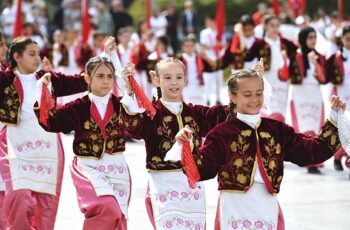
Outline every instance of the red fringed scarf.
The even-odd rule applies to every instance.
[[[184,143],[183,141],[182,152],[182,161],[181,159],[184,171],[185,170],[190,188],[195,188],[196,182],[198,182],[200,178],[200,177],[197,166],[196,166],[193,155],[192,154],[189,141],[185,141]]]
[[[46,126],[48,125],[48,118],[49,110],[51,110],[54,106],[55,102],[50,93],[46,84],[43,84],[42,89],[41,101],[40,106],[40,114],[39,121]]]
[[[147,115],[151,118],[153,118],[156,113],[156,111],[149,99],[146,96],[143,91],[140,87],[136,81],[133,76],[129,76],[129,80],[131,89],[132,89],[135,94],[138,105],[142,108],[145,108],[146,110]]]

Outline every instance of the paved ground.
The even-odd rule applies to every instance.
[[[333,170],[332,161],[327,161],[323,170],[324,175],[320,176],[307,174],[305,169],[294,165],[288,164],[285,165],[285,174],[280,193],[279,198],[286,222],[286,230],[350,230],[350,188],[349,171],[337,172]],[[131,230],[152,230],[144,205],[144,198],[147,179],[147,173],[144,168],[145,162],[144,146],[142,142],[136,143],[127,143],[126,157],[129,164],[133,180],[133,189],[129,212],[131,216],[127,226]],[[56,230],[77,230],[82,229],[83,217],[79,210],[76,199],[75,189],[71,180],[68,167],[72,158],[71,148],[72,136],[62,136],[66,151],[66,164],[63,188],[56,224]],[[206,181],[207,203],[207,212],[208,230],[213,229],[213,224],[215,213],[217,198],[217,186],[215,180]]]

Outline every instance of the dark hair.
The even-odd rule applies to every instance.
[[[310,33],[316,33],[315,29],[314,29],[311,27],[305,27],[300,31],[298,35],[298,39],[300,46],[302,54],[304,65],[304,76],[306,76],[306,72],[309,67],[310,67],[308,58],[307,54],[312,51],[316,52],[317,53],[315,49],[308,48],[306,42],[308,37]]]
[[[28,37],[22,36],[15,38],[11,43],[9,49],[9,59],[11,67],[14,68],[17,66],[17,63],[13,56],[14,56],[14,53],[19,53],[17,54],[22,55],[26,48],[29,44],[36,44],[38,43]]]
[[[274,19],[277,19],[279,22],[280,20],[276,15],[272,14],[266,14],[263,18],[264,27],[263,36],[263,38],[266,34],[266,25]]]
[[[239,84],[238,85],[240,79],[256,78],[261,79],[263,82],[263,79],[258,72],[252,69],[249,69],[245,68],[247,69],[242,69],[234,72],[232,73],[231,74],[227,84],[228,86],[228,91],[234,95],[238,94],[237,93],[238,88]],[[235,108],[236,110],[236,106],[231,100],[229,106],[230,106],[229,113],[227,117],[227,119],[236,114]]]
[[[110,71],[114,74],[115,73],[115,69],[112,62],[108,58],[96,56],[91,58],[88,61],[85,66],[85,72],[90,76],[88,77],[93,78],[94,75],[98,68],[103,64],[107,66]],[[88,90],[90,91],[90,85]]]
[[[350,32],[350,25],[347,25],[343,27],[342,30],[342,37],[343,37]],[[347,58],[345,58],[343,54],[343,50],[344,44],[341,42],[340,41],[339,49],[341,53],[341,57],[344,62],[345,60],[346,62]]]
[[[160,36],[155,39],[164,45],[167,50],[168,47],[170,42],[169,41],[168,37],[166,36]]]
[[[247,14],[243,14],[245,15],[242,15],[239,21],[239,23],[241,23],[243,27],[246,26],[250,25],[251,26],[255,27],[255,23],[251,16]]]

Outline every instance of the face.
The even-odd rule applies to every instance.
[[[252,37],[254,34],[254,26],[250,25],[246,25],[242,27],[243,36],[247,38]]]
[[[92,78],[88,78],[88,82],[90,85],[91,92],[95,95],[101,97],[107,95],[111,90],[113,86],[114,80],[115,80],[114,75],[108,67],[104,64],[101,65],[96,68],[98,69],[93,70],[92,73],[93,74]]]
[[[121,44],[126,45],[129,43],[131,37],[130,33],[126,32],[123,33],[119,35],[118,36],[118,40]]]
[[[27,44],[26,48],[22,54],[20,54],[16,52],[14,54],[14,59],[16,60],[18,69],[21,73],[26,74],[34,73],[39,67],[41,59],[39,55],[40,54],[40,50],[38,45],[34,43],[32,43],[28,45]]]
[[[236,94],[231,94],[229,95],[232,102],[236,104],[237,111],[243,114],[247,114],[251,115],[258,114],[260,110],[263,105],[263,83],[261,79],[257,78],[248,78],[246,79],[242,79],[238,80],[238,88]]]
[[[314,49],[316,45],[316,33],[314,32],[312,32],[308,34],[306,41],[306,46],[311,49]]]
[[[0,41],[0,62],[5,60],[6,58],[6,56],[8,49],[7,45],[6,40],[5,38],[1,38]]]
[[[266,30],[268,35],[274,37],[279,35],[279,29],[280,23],[278,19],[271,19],[266,25]]]
[[[172,102],[177,102],[181,101],[181,97],[183,89],[186,83],[184,71],[181,64],[177,63],[164,63],[159,66],[159,76],[156,76],[154,80],[155,80],[155,84],[161,88],[162,93],[162,97],[165,101]]]
[[[195,51],[195,44],[193,42],[189,41],[185,41],[182,46],[183,52],[187,54],[191,54],[190,55],[194,53]]]
[[[343,38],[341,39],[344,46],[347,50],[350,50],[350,32],[347,33],[341,37]]]
[[[166,52],[166,48],[162,42],[158,40],[157,40],[155,46],[155,48],[158,52],[163,53],[161,52]]]

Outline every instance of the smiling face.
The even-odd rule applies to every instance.
[[[13,56],[17,64],[18,69],[21,73],[26,74],[34,73],[39,67],[41,59],[39,53],[40,55],[40,50],[38,45],[35,43],[31,43],[26,46],[24,52],[23,50],[23,53],[14,52]]]
[[[111,90],[113,86],[114,80],[115,80],[114,75],[110,67],[109,68],[106,64],[102,64],[97,66],[95,70],[93,70],[92,75],[88,80],[88,82],[90,85],[90,89],[93,94],[101,97],[107,95]]]
[[[160,87],[162,92],[162,97],[165,101],[172,102],[177,102],[181,101],[181,97],[183,89],[186,83],[185,74],[183,66],[180,62],[163,62],[159,64],[158,65],[157,74],[154,80],[157,87]]]
[[[261,78],[253,77],[255,78],[246,78],[238,79],[237,81],[237,85],[238,87],[235,93],[230,93],[229,95],[231,100],[236,106],[238,112],[243,114],[247,114],[251,115],[258,114],[260,110],[263,105],[264,100],[263,99],[263,83]]]

